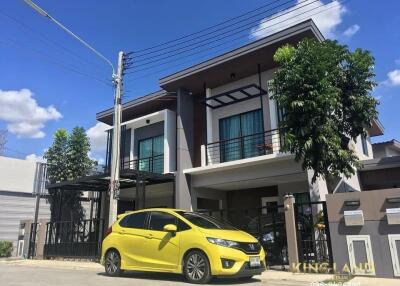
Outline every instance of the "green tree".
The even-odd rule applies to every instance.
[[[87,175],[90,171],[94,164],[94,161],[89,158],[88,154],[90,151],[90,142],[88,138],[84,128],[80,127],[75,127],[69,137],[68,142],[67,162],[68,166],[68,179],[75,179]]]
[[[314,169],[313,182],[320,176],[326,177],[330,175],[350,177],[359,165],[358,157],[349,145],[350,141],[365,133],[365,129],[371,126],[373,120],[377,118],[377,112],[376,107],[378,102],[369,94],[376,85],[373,71],[374,59],[368,51],[357,49],[353,52],[349,51],[348,47],[329,40],[322,42],[306,38],[295,47],[288,45],[279,48],[273,56],[279,67],[276,72],[272,87],[275,93],[272,97],[276,100],[279,107],[285,112],[280,126],[283,137],[283,150],[294,153],[297,161],[302,161],[303,169]]]
[[[52,146],[45,152],[44,157],[47,161],[48,167],[48,176],[51,183],[61,182],[67,180],[73,180],[83,176],[88,175],[94,163],[88,156],[90,149],[90,143],[85,131],[82,127],[75,127],[70,135],[65,129],[60,129],[55,132]],[[72,221],[84,218],[84,210],[81,203],[82,192],[74,190],[65,190],[62,192],[59,190],[51,190],[49,194],[50,195],[51,213],[52,220]]]

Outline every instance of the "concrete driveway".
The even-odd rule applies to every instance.
[[[189,285],[182,276],[172,274],[127,272],[121,277],[114,278],[105,276],[102,266],[96,263],[85,262],[65,261],[33,260],[22,260],[18,261],[4,261],[0,262],[0,286],[15,286],[19,285],[30,286],[76,286],[80,285],[89,286],[95,286],[110,285],[114,286],[135,285],[151,286],[166,285]],[[235,279],[216,279],[212,280],[210,285],[243,285],[294,286],[310,285],[309,281],[282,280],[281,276],[274,279],[269,279],[263,276],[256,276],[252,280],[246,281]]]

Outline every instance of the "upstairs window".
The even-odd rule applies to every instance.
[[[138,168],[141,171],[146,171],[156,173],[164,173],[164,135],[159,136],[153,137],[142,140],[139,141]]]
[[[235,160],[257,156],[261,155],[262,147],[264,140],[263,128],[262,109],[256,110],[225,118],[219,120],[221,148],[221,162],[225,162]]]
[[[361,135],[361,139],[362,145],[363,154],[366,156],[369,156],[368,147],[367,141],[367,137],[365,135]]]

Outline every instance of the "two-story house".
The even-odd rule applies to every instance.
[[[284,44],[295,44],[304,38],[325,39],[312,21],[308,20],[244,46],[160,79],[159,83],[162,90],[130,101],[123,105],[123,125],[121,152],[121,169],[153,174],[146,179],[145,190],[141,193],[133,181],[120,191],[118,212],[136,208],[162,206],[197,210],[202,209],[234,209],[281,205],[284,194],[293,193],[297,201],[301,202],[325,200],[325,195],[336,187],[354,190],[361,190],[357,175],[349,179],[342,179],[331,188],[322,178],[311,184],[312,172],[303,170],[292,154],[280,152],[281,138],[277,128],[281,114],[275,101],[270,98],[271,92],[268,87],[277,67],[273,59],[274,52]],[[382,134],[382,126],[375,121],[366,138],[361,138],[352,144],[361,159],[373,158],[370,137]],[[97,120],[112,125],[113,109],[97,113]],[[107,158],[110,163],[111,130],[109,131]]]

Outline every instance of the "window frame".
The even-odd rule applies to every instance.
[[[121,219],[118,223],[119,226],[123,228],[132,229],[136,229],[147,230],[148,228],[149,217],[149,213],[148,211],[144,211],[142,212],[132,213],[128,214]],[[124,220],[129,220],[129,217],[136,215],[138,215],[142,214],[144,213],[146,217],[145,217],[144,221],[143,228],[138,228],[125,226],[121,224]]]
[[[163,230],[159,230],[151,229],[150,225],[151,223],[151,218],[153,213],[160,213],[169,215],[175,218],[175,221],[174,226],[175,224],[177,228],[177,232],[181,232],[184,231],[192,229],[190,228],[192,227],[175,215],[168,212],[160,211],[149,211],[149,213],[147,219],[147,229],[151,231],[167,232]],[[179,222],[184,223],[182,224],[186,226],[186,228],[182,230],[179,227]]]
[[[154,136],[151,136],[146,138],[140,139],[137,141],[138,146],[137,151],[137,159],[138,165],[140,161],[140,160],[144,160],[149,158],[153,158],[150,165],[150,160],[149,163],[149,170],[147,171],[153,172],[154,170],[154,157],[163,157],[163,160],[162,160],[164,163],[164,147],[165,133]],[[141,158],[140,156],[141,146],[141,142],[148,141],[146,140],[151,140],[151,156]],[[154,155],[154,139],[162,136],[163,146],[162,154]],[[162,174],[164,171],[164,165],[162,164]],[[144,170],[142,171],[146,171],[148,170]],[[139,165],[138,167],[139,170]]]

